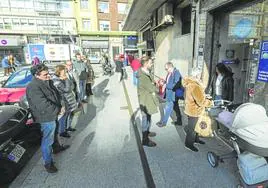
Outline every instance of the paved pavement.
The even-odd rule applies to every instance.
[[[44,170],[40,156],[40,150],[32,159],[17,178],[11,185],[10,188],[21,187],[82,187],[99,188],[114,187],[118,188],[131,187],[140,188],[147,187],[142,164],[140,157],[133,126],[130,120],[129,108],[124,91],[123,86],[117,82],[117,75],[111,77],[101,76],[96,79],[94,90],[94,96],[90,98],[87,106],[85,106],[85,114],[80,114],[75,117],[74,124],[78,130],[73,134],[71,139],[61,141],[71,144],[71,148],[64,152],[55,156],[56,165],[59,169],[58,174],[49,174]],[[224,164],[220,164],[218,168],[211,168],[208,163],[206,157],[207,151],[216,151],[216,153],[224,153],[229,149],[216,139],[206,139],[206,145],[198,147],[201,152],[195,153],[186,150],[183,146],[185,136],[181,127],[175,127],[169,123],[167,127],[161,128],[154,125],[160,119],[159,115],[154,115],[152,129],[158,135],[152,139],[157,142],[157,147],[153,148],[144,147],[145,154],[148,162],[155,186],[161,188],[182,188],[186,187],[197,188],[212,188],[216,187],[227,188],[237,187],[238,181],[238,171],[235,160],[227,160]],[[132,109],[134,112],[138,109],[138,105],[136,88],[132,85],[131,80],[132,75],[130,69],[128,69],[129,78],[125,82],[127,94],[130,100]],[[135,119],[140,131],[139,112]],[[184,125],[187,123],[184,117]]]

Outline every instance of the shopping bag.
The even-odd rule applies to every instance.
[[[213,137],[213,136],[212,119],[209,117],[208,112],[204,110],[199,117],[196,125],[194,131],[201,137]]]

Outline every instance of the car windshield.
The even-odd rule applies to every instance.
[[[20,71],[19,71],[11,75],[7,81],[4,86],[6,88],[22,88],[26,87],[31,80],[32,80],[32,76],[30,71],[29,69],[25,69]]]

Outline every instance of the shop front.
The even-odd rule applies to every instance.
[[[25,62],[24,53],[24,44],[23,40],[19,37],[12,37],[0,36],[0,60],[10,54],[14,55],[15,58],[16,56],[16,60],[22,63]]]
[[[82,38],[81,43],[81,44],[83,50],[83,54],[87,56],[91,62],[92,63],[99,63],[103,54],[109,54],[109,41],[108,37],[96,37],[92,38]]]
[[[254,102],[254,100],[257,96],[256,90],[261,84],[263,87],[268,80],[268,70],[266,70],[264,65],[264,71],[259,71],[260,60],[263,59],[262,42],[268,40],[268,0],[262,2],[256,1],[246,5],[240,4],[236,6],[222,8],[221,12],[217,11],[214,15],[214,20],[216,20],[214,31],[216,31],[214,38],[214,43],[217,47],[213,49],[216,57],[213,60],[213,67],[218,63],[223,63],[231,69],[233,73],[234,83],[234,102],[239,103],[251,101]],[[214,67],[212,73],[213,74],[216,72]],[[262,92],[258,94],[263,94]]]

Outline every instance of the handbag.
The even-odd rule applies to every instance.
[[[213,135],[212,120],[209,116],[207,111],[205,109],[200,115],[196,124],[195,127],[194,131],[201,137],[213,137]]]
[[[175,84],[172,90],[174,93],[175,91],[175,96],[182,100],[184,99],[184,86],[183,88],[181,81],[182,83],[182,77],[180,77],[179,81]]]

